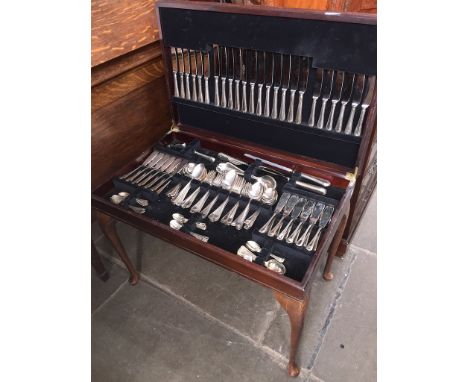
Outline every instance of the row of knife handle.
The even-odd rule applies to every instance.
[[[289,89],[278,86],[266,85],[258,83],[257,102],[255,102],[255,83],[249,83],[250,91],[247,97],[247,82],[236,79],[214,75],[214,106],[221,107],[296,124],[302,124],[303,101],[305,90]],[[337,103],[332,102],[331,109],[327,120],[325,123],[325,115],[327,100],[323,100],[318,121],[316,115],[318,97],[313,96],[311,110],[308,126],[349,135],[361,136],[367,106],[361,105],[360,117],[353,129],[353,123],[357,105],[352,105],[350,113],[344,131],[343,127],[345,111],[348,103],[341,102],[338,120],[333,127],[335,111]],[[211,103],[209,87],[209,72],[203,70],[202,74],[196,74],[188,72],[181,73],[178,69],[173,71],[174,96],[180,98],[207,104]],[[288,112],[286,116],[286,97],[288,89],[290,93]],[[299,96],[296,112],[294,110],[296,91]],[[271,87],[273,91],[272,107],[270,107],[270,99]],[[278,111],[278,95],[281,89],[281,96],[280,106]],[[201,59],[205,60],[205,54],[200,52]],[[263,90],[265,86],[265,101],[263,102]],[[240,88],[242,82],[242,98],[240,94]],[[228,84],[228,93],[226,89],[226,80]],[[221,95],[219,91],[221,81]],[[233,82],[235,86],[233,91]],[[204,82],[204,90],[202,84]]]

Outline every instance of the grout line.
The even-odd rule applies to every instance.
[[[280,305],[277,301],[273,313],[269,319],[265,320],[265,324],[261,330],[259,335],[257,339],[258,344],[263,344],[265,337],[273,322],[277,316],[280,309]]]
[[[349,248],[359,252],[366,253],[364,254],[376,256],[377,254],[377,253],[364,248],[358,246],[353,244],[349,244]]]
[[[337,291],[334,298],[324,324],[320,332],[318,343],[314,351],[308,364],[307,369],[312,370],[316,360],[319,354],[326,335],[327,333],[336,310],[338,302],[342,295],[352,270],[352,267],[357,257],[358,256],[354,253],[352,258],[343,278],[340,282],[338,286]]]
[[[126,277],[125,280],[117,287],[115,291],[108,296],[92,313],[91,316],[92,317],[105,305],[128,283],[128,279]]]

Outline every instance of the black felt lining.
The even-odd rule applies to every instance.
[[[163,33],[165,46],[181,47],[207,51],[213,43],[231,47],[236,47],[312,57],[314,66],[357,73],[375,75],[377,71],[377,29],[375,25],[281,17],[277,16],[265,16],[242,14],[233,14],[218,12],[168,8],[160,7],[159,12],[161,27]]]
[[[240,112],[185,100],[173,98],[178,107],[179,121],[184,124],[226,135],[236,137],[248,141],[256,142],[262,145],[276,148],[285,151],[338,164],[351,168],[355,167],[361,138],[318,129],[311,128],[305,125],[298,125]]]
[[[209,237],[209,242],[231,253],[235,256],[238,248],[249,240],[256,240],[263,248],[255,262],[261,265],[268,259],[271,252],[286,259],[284,264],[287,269],[286,276],[296,280],[301,281],[314,254],[288,244],[258,233],[258,229],[271,217],[274,207],[252,200],[248,216],[259,208],[261,212],[254,225],[250,230],[241,229],[240,232],[231,226],[226,226],[219,221],[213,223],[207,218],[202,220],[200,214],[191,214],[188,209],[173,205],[166,193],[175,185],[181,182],[181,188],[189,182],[189,178],[180,174],[176,174],[169,185],[160,195],[119,178],[113,178],[114,189],[105,196],[108,198],[122,190],[131,193],[119,206],[129,209],[129,205],[141,207],[136,201],[136,197],[146,199],[150,202],[144,215],[162,223],[169,225],[173,213],[178,212],[190,220],[180,229],[184,232],[195,232]],[[285,191],[297,193],[305,197],[323,201],[336,206],[344,191],[337,189],[330,193],[335,199],[318,195],[309,191],[296,188],[292,183],[298,178],[296,173],[289,182],[275,175],[278,186],[279,194]],[[170,149],[156,144],[156,149],[200,163],[200,158],[193,153],[194,149],[216,157],[216,153],[201,148],[199,140],[193,140],[183,149]],[[199,185],[201,189],[192,206],[202,197],[209,188],[213,190],[208,199],[205,206],[219,193],[218,201],[211,211],[215,210],[225,199],[229,195],[227,191],[192,180],[189,196]],[[221,216],[225,215],[238,200],[240,202],[236,213],[236,217],[242,212],[248,202],[248,198],[231,193],[231,197]],[[259,162],[254,162],[245,171],[245,178],[249,180],[251,174],[257,174]],[[195,223],[199,221],[208,225],[206,230],[197,229]],[[214,169],[221,160],[217,159],[214,164],[205,163],[207,170]],[[311,236],[315,233],[315,229]]]

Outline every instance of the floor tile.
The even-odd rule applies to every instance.
[[[351,244],[375,253],[377,252],[377,189],[375,189],[372,195],[364,212],[360,222],[351,241]]]
[[[117,265],[102,258],[103,263],[109,275],[109,279],[105,282],[98,278],[95,273],[94,269],[91,269],[92,274],[91,277],[91,309],[93,313],[110,295],[116,291],[118,287],[122,285],[128,278],[127,272]]]
[[[314,357],[321,343],[323,334],[322,330],[329,316],[330,310],[337,294],[338,289],[344,278],[346,278],[349,267],[354,258],[355,254],[353,249],[350,248],[343,259],[335,258],[332,269],[334,276],[333,281],[325,281],[321,276],[321,271],[315,278],[311,290],[311,297],[304,324],[303,332],[298,351],[298,362],[301,367],[310,367]],[[265,337],[264,344],[284,355],[288,357],[289,351],[290,325],[288,315],[282,310],[280,310],[268,331]]]
[[[313,369],[313,373],[327,382],[372,382],[376,381],[377,358],[376,335],[377,326],[376,321],[377,316],[376,305],[376,268],[377,257],[371,254],[358,252],[348,282],[338,303]]]
[[[201,258],[161,240],[145,234],[125,224],[118,224],[118,232],[131,259],[141,269],[142,273],[150,279],[198,306],[209,314],[219,319],[256,340],[263,334],[279,308],[270,290],[232,272],[228,271]],[[98,244],[99,248],[108,253],[114,253],[104,237]]]
[[[109,301],[92,316],[92,382],[110,381],[117,382],[161,381],[168,382],[196,381],[212,382],[289,381],[284,366],[278,364],[243,337],[236,334],[216,322],[205,317],[178,300],[141,281],[136,287],[126,285]],[[305,373],[295,381],[305,381],[309,376]]]

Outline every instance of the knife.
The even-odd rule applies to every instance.
[[[356,127],[354,133],[355,136],[360,136],[362,131],[362,126],[363,124],[366,111],[370,104],[374,92],[375,82],[375,76],[373,76],[368,78],[366,85],[366,94],[364,99],[361,105],[361,111],[359,119]]]
[[[251,154],[246,153],[243,155],[251,159],[258,160],[273,167],[275,167],[282,170],[287,172],[287,173],[291,174],[295,171],[294,170],[288,167],[266,160],[262,158],[251,155]],[[299,175],[303,178],[316,183],[319,184],[324,187],[328,187],[331,185],[330,181],[324,179],[309,175],[299,172]],[[301,182],[300,181],[301,184],[300,185],[306,184]]]
[[[347,123],[344,133],[348,135],[352,133],[352,130],[355,112],[358,105],[361,103],[363,94],[364,87],[365,77],[364,75],[358,75],[358,78],[356,79],[355,86],[353,90],[352,101],[352,108]]]

